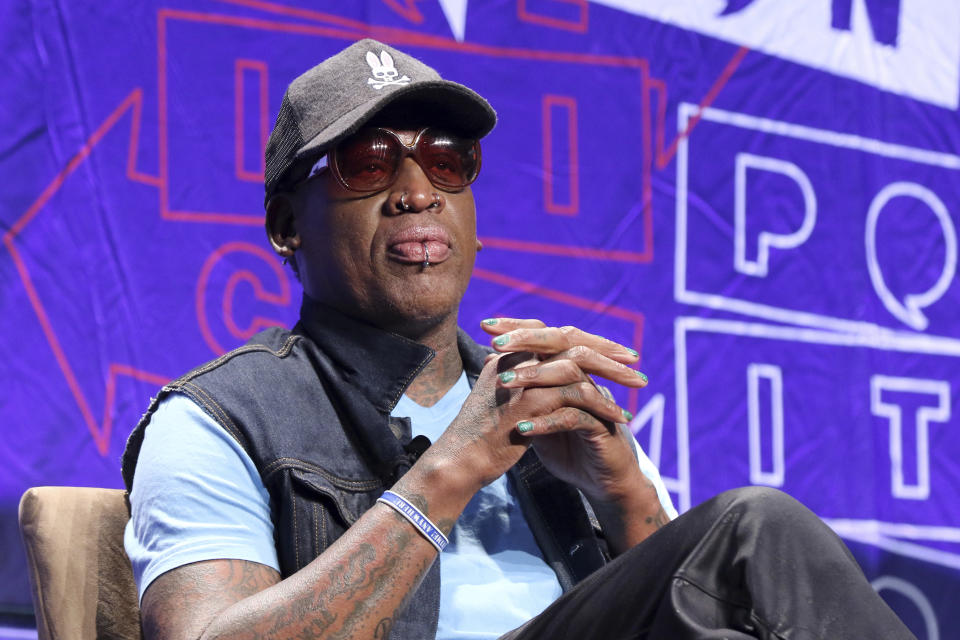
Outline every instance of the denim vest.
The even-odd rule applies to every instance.
[[[200,406],[245,449],[255,464],[268,491],[281,576],[286,577],[301,569],[325,550],[416,462],[404,448],[411,436],[409,420],[388,415],[406,389],[435,355],[429,347],[359,322],[305,299],[299,323],[290,331],[272,327],[254,336],[248,343],[196,369],[163,387],[131,434],[122,459],[122,474],[129,492],[144,434],[158,403],[169,393],[183,393]],[[508,473],[524,514],[547,563],[553,568],[564,591],[603,565],[608,556],[599,529],[579,491],[548,473],[531,448]],[[440,562],[434,562],[407,607],[395,620],[392,638],[435,638],[440,600]],[[489,352],[459,330],[458,347],[472,387]]]

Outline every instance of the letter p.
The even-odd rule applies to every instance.
[[[740,152],[735,158],[735,192],[734,267],[738,272],[763,278],[768,274],[770,246],[780,249],[791,249],[803,244],[809,237],[815,225],[817,204],[812,184],[804,172],[793,163],[779,159]],[[756,259],[747,258],[748,247],[746,205],[748,169],[783,175],[792,180],[799,188],[803,198],[803,217],[799,228],[789,233],[777,233],[765,230],[756,235]]]

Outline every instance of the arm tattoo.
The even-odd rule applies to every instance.
[[[386,639],[393,627],[395,619],[435,559],[432,555],[418,560],[407,552],[416,534],[409,523],[398,514],[390,512],[398,526],[368,532],[375,543],[363,541],[350,544],[334,560],[303,568],[285,595],[262,592],[280,582],[280,575],[269,567],[241,560],[215,560],[186,565],[162,575],[150,586],[144,596],[142,612],[144,636],[147,640],[229,636],[251,640],[270,638],[347,640],[361,634]],[[362,527],[379,527],[357,523]]]
[[[380,620],[374,632],[374,639],[377,640],[383,639],[384,640],[389,637],[390,632],[392,628],[393,620],[391,617],[387,617]]]
[[[272,637],[291,637],[301,630],[310,637],[326,634],[333,640],[345,640],[354,636],[361,626],[368,625],[383,601],[394,597],[398,588],[406,591],[408,596],[432,562],[432,557],[417,567],[413,578],[404,584],[397,584],[397,578],[410,561],[403,552],[415,534],[409,530],[410,525],[398,513],[393,516],[404,526],[393,529],[379,544],[360,543],[348,555],[323,574],[329,577],[329,583],[310,591],[272,611],[262,629],[262,633],[252,634],[249,638]],[[375,624],[374,637],[386,638],[392,627],[394,618],[404,605],[402,601],[399,607]]]
[[[644,474],[643,475],[647,487],[653,491],[657,501],[657,512],[652,516],[647,516],[645,519],[646,524],[655,526],[657,530],[658,530],[670,522],[670,518],[664,509],[657,493],[654,483]]]
[[[647,516],[645,520],[648,525],[653,524],[658,530],[670,522],[670,519],[663,508],[662,504],[659,504],[657,512],[652,516]]]
[[[402,481],[394,488],[402,494],[407,501],[415,506],[425,515],[430,519],[429,504],[425,497],[421,494],[412,492],[408,493],[401,487]],[[441,530],[445,535],[449,535],[456,521],[457,520],[445,518],[434,521],[435,526]]]
[[[257,563],[238,560],[215,560],[189,564],[161,575],[148,588],[143,598],[141,614],[144,638],[197,637],[217,614],[239,600],[263,590],[280,581],[280,575],[271,568]],[[193,611],[193,616],[183,615],[188,611]]]
[[[427,500],[422,494],[414,493],[408,493],[404,492],[403,495],[407,501],[418,509],[429,518],[429,506]]]

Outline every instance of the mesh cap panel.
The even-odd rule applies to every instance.
[[[281,184],[282,179],[293,164],[298,150],[302,147],[304,143],[293,107],[285,94],[280,107],[273,132],[270,137],[265,150],[265,189],[268,197],[274,193]]]

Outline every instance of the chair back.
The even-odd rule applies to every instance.
[[[19,504],[19,524],[27,555],[39,640],[120,640],[138,640],[142,638],[137,593],[130,563],[123,546],[124,527],[130,515],[123,490],[71,487],[35,487],[26,491]]]

